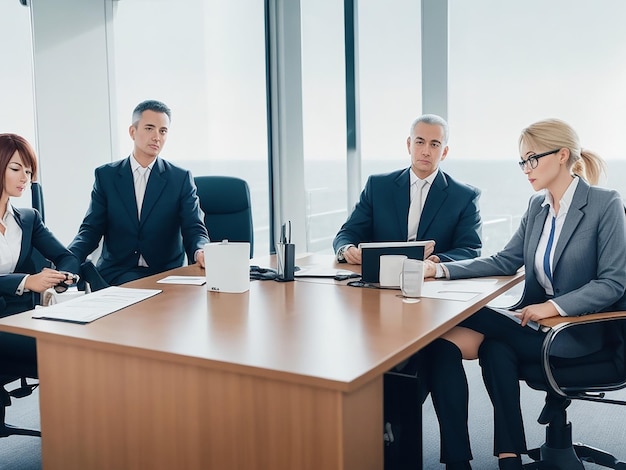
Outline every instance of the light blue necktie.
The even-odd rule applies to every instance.
[[[543,263],[544,271],[548,278],[551,284],[553,284],[552,271],[550,265],[550,255],[554,239],[555,227],[555,223],[556,219],[553,215],[551,225],[551,229],[548,240],[544,257]]]

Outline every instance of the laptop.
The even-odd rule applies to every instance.
[[[358,244],[361,250],[362,272],[362,281],[375,284],[379,282],[380,260],[380,255],[405,255],[409,258],[413,259],[424,260],[425,246],[433,241],[427,240],[425,241],[389,242],[371,242]]]

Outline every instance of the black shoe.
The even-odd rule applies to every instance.
[[[499,470],[521,470],[523,469],[521,461],[521,457],[519,456],[511,457],[501,458],[498,460]]]
[[[446,470],[471,470],[471,466],[469,461],[462,461],[464,462],[460,462],[446,463]]]

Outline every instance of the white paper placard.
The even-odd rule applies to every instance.
[[[249,257],[250,247],[248,242],[235,242],[221,241],[223,242],[211,243],[206,244],[204,248],[205,258],[206,284],[208,291],[216,292],[241,293],[249,290],[250,280],[250,266]]]

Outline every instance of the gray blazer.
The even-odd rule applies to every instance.
[[[626,306],[626,220],[622,198],[616,191],[591,186],[581,178],[577,187],[560,236],[556,245],[553,262],[554,301],[569,316],[620,309]],[[519,228],[504,249],[493,256],[450,263],[445,263],[452,279],[499,275],[513,275],[520,267],[525,266],[525,282],[523,295],[515,308],[543,302],[547,300],[544,290],[538,282],[534,270],[535,254],[548,212],[548,207],[542,207],[544,196],[540,193],[531,197],[528,208],[521,221]],[[589,337],[579,351],[595,349],[600,343]]]

